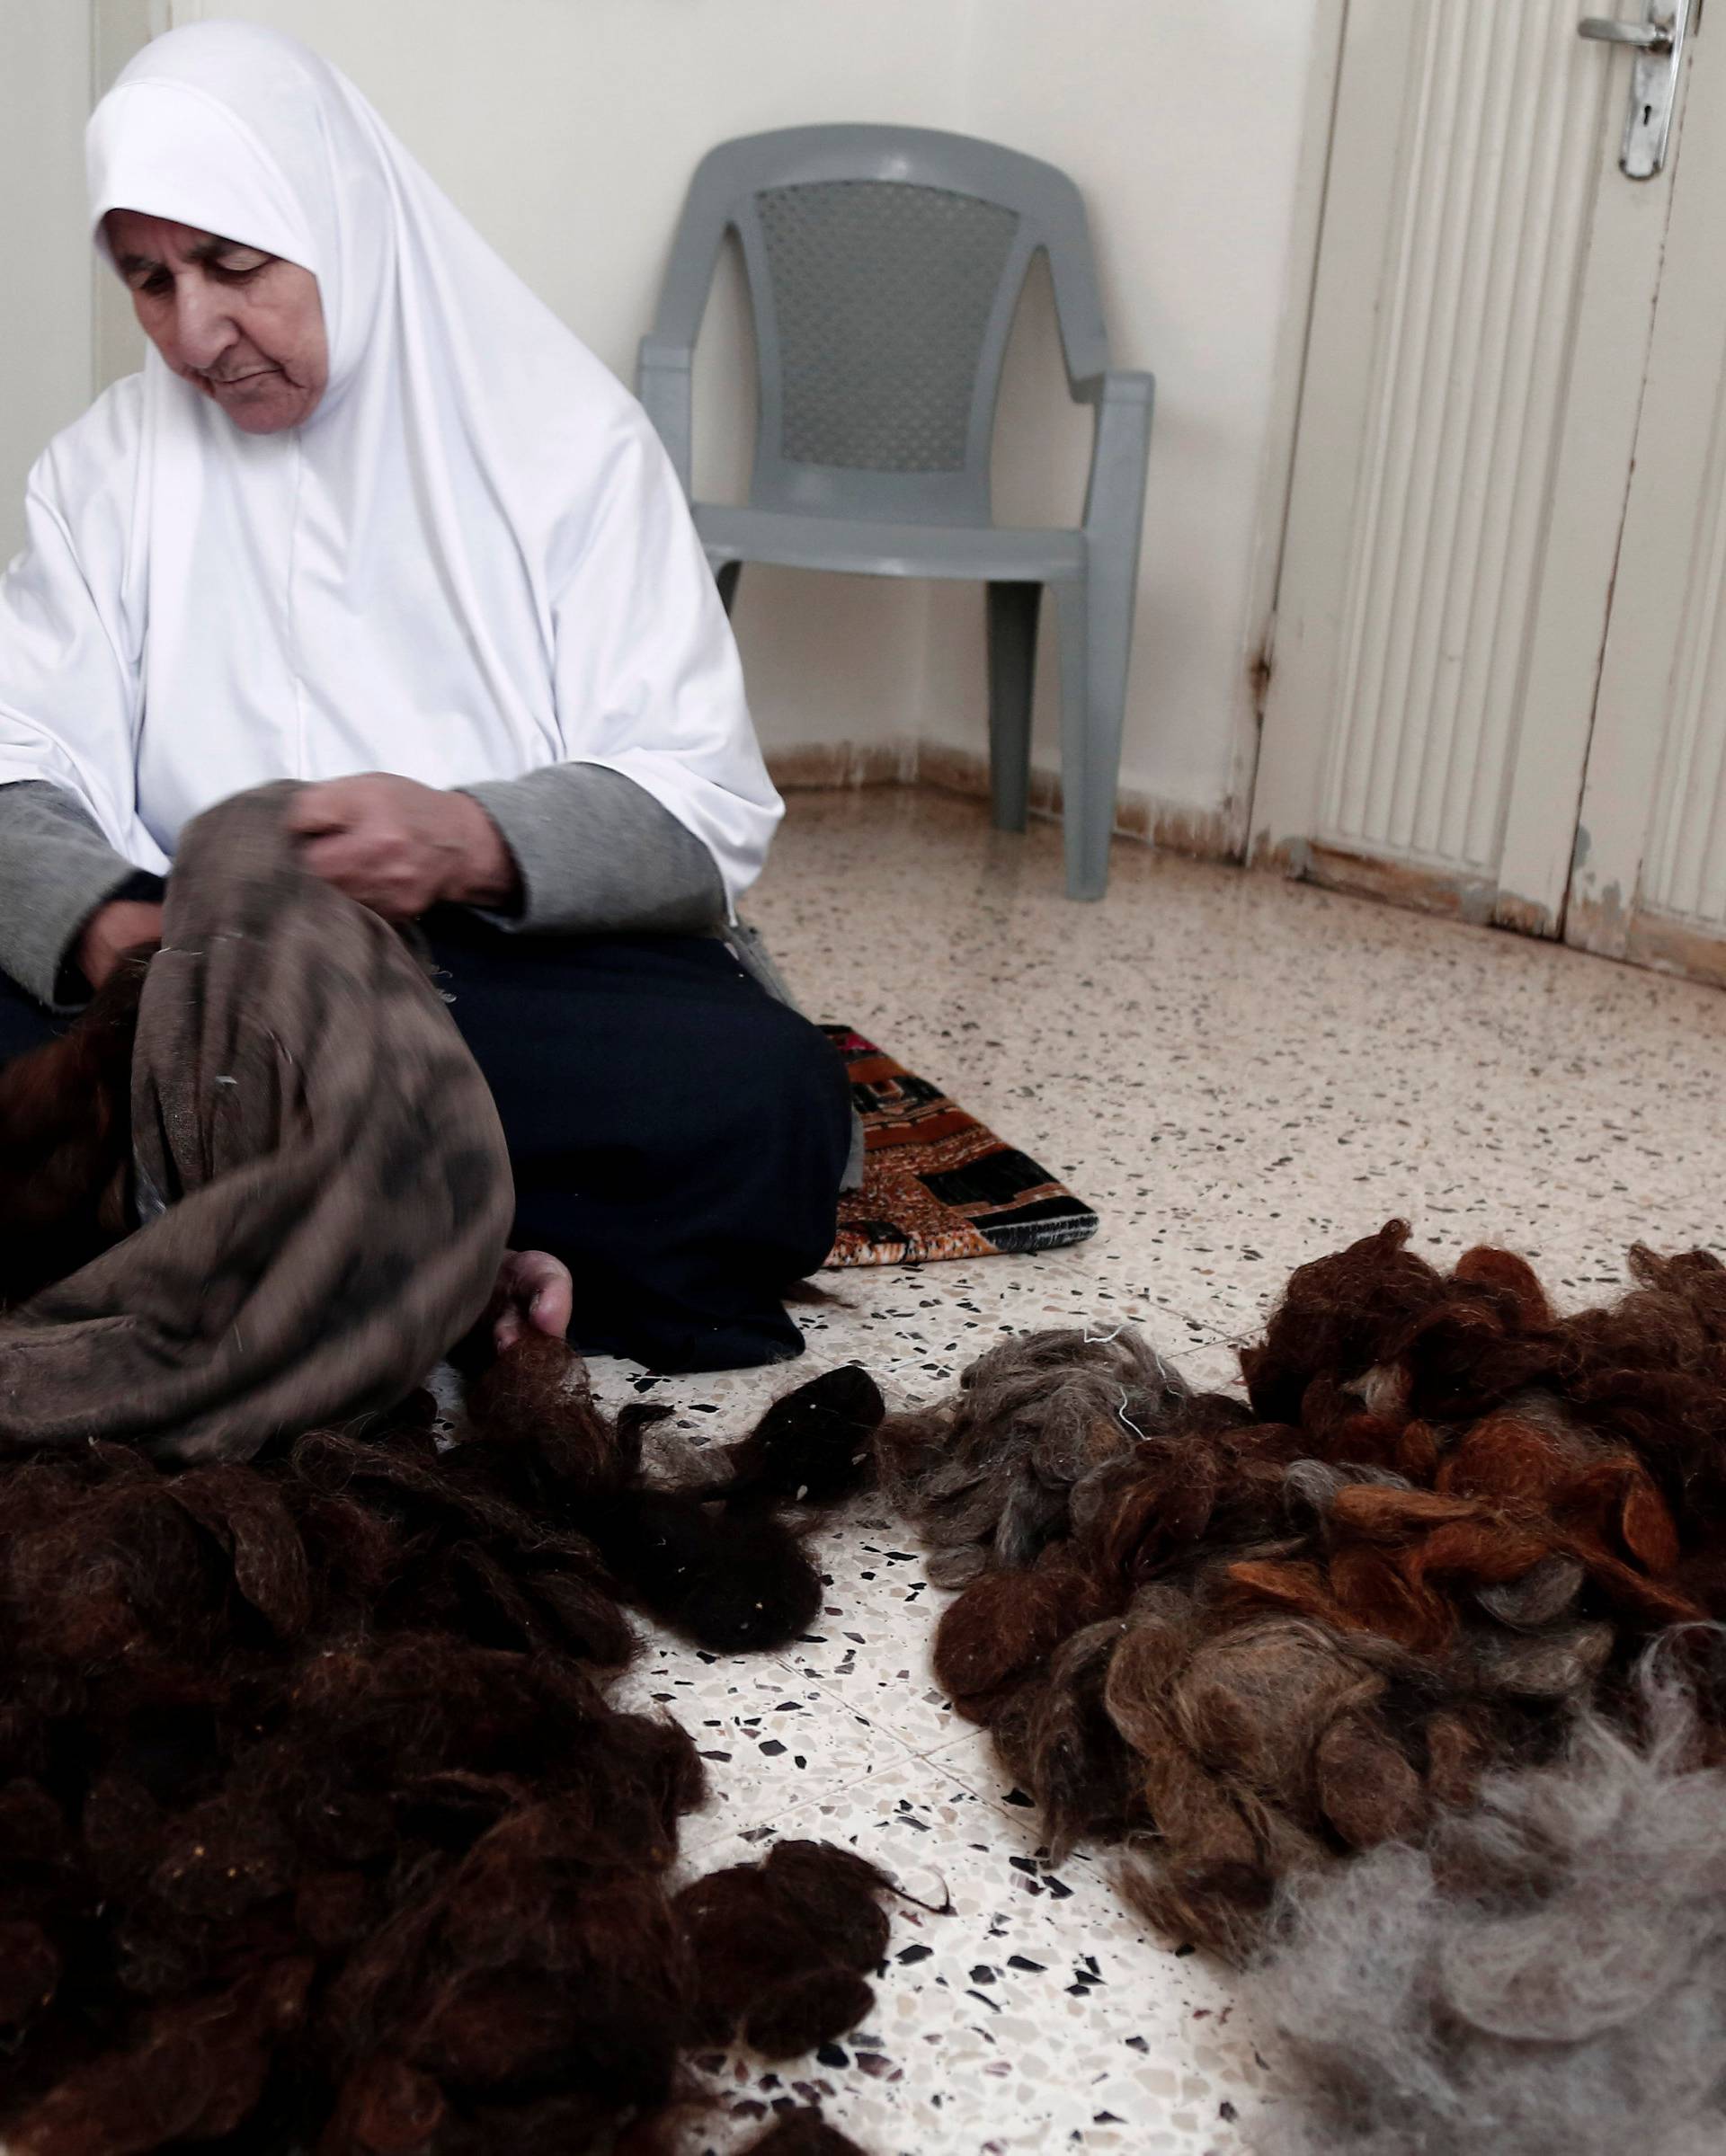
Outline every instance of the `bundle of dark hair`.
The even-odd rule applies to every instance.
[[[641,1415],[602,1416],[567,1348],[533,1337],[473,1389],[467,1441],[440,1447],[427,1397],[369,1425],[280,1440],[250,1462],[167,1473],[121,1447],[7,1461],[0,1478],[0,2134],[18,2156],[121,2156],[183,2143],[348,2155],[587,2149],[627,2127],[632,2151],[657,2149],[688,2049],[743,2032],[776,2057],[835,2034],[864,2011],[885,1935],[881,1876],[849,1852],[802,1841],[676,1894],[669,1879],[680,1817],[702,1799],[703,1766],[683,1729],[611,1705],[606,1681],[634,1645],[619,1593],[728,1644],[782,1640],[805,1613],[814,1570],[793,1534],[763,1506],[779,1495],[845,1487],[862,1469],[879,1400],[858,1372],[835,1372],[794,1392],[732,1456],[718,1485],[671,1494],[640,1485]],[[783,2122],[762,2145],[785,2153],[846,2145],[807,2117]]]
[[[1163,1930],[1239,1956],[1255,1946],[1277,1883],[1353,1852],[1421,1833],[1438,1809],[1470,1801],[1490,1767],[1544,1755],[1585,1702],[1609,1712],[1650,1634],[1726,1612],[1726,1270],[1703,1252],[1668,1260],[1633,1252],[1637,1288],[1614,1308],[1559,1318],[1526,1264],[1501,1250],[1473,1250],[1444,1276],[1407,1248],[1408,1229],[1398,1223],[1294,1274],[1263,1341],[1242,1356],[1248,1397],[1194,1393],[1136,1338],[1050,1334],[1005,1343],[967,1371],[957,1397],[884,1426],[879,1454],[888,1489],[970,1584],[943,1615],[936,1642],[936,1674],[963,1712],[990,1726],[1006,1764],[1038,1801],[1057,1846],[1081,1833],[1125,1838],[1129,1893]]]
[[[821,1606],[823,1579],[780,1508],[791,1504],[838,1501],[863,1486],[873,1476],[872,1436],[885,1412],[880,1391],[859,1366],[844,1366],[799,1387],[770,1407],[750,1435],[719,1452],[725,1471],[711,1477],[704,1452],[676,1462],[670,1482],[642,1478],[643,1435],[670,1411],[641,1405],[626,1407],[612,1425],[594,1410],[582,1366],[559,1342],[530,1336],[497,1362],[469,1394],[469,1413],[477,1430],[503,1443],[519,1499],[538,1512],[579,1517],[582,1530],[602,1555],[611,1581],[625,1597],[710,1649],[730,1652],[781,1646],[803,1631]]]
[[[148,954],[141,951],[126,956],[76,1025],[44,1046],[0,1064],[0,1309],[24,1301],[44,1286],[69,1275],[128,1231],[132,1153],[129,1102],[131,1055]]]

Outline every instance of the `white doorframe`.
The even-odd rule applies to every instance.
[[[1581,947],[1719,980],[1726,979],[1726,267],[1721,253],[1721,204],[1726,200],[1726,21],[1694,44],[1688,101],[1693,118],[1677,166],[1647,381],[1576,839],[1566,937]]]
[[[1351,0],[1316,0],[1310,67],[1301,120],[1301,146],[1290,224],[1287,280],[1273,368],[1273,394],[1256,505],[1254,549],[1241,671],[1241,715],[1235,727],[1228,793],[1228,847],[1233,856],[1244,856],[1247,848],[1268,692],[1274,662],[1278,590],[1283,570],[1315,297],[1344,39]]]
[[[1616,167],[1629,60],[1575,37],[1578,0],[1351,0],[1344,38],[1332,163],[1300,415],[1272,675],[1251,821],[1253,858],[1322,879],[1550,935],[1560,921],[1651,328],[1673,168],[1651,182],[1629,182]]]
[[[1340,672],[1349,559],[1336,523],[1339,504],[1353,505],[1366,449],[1375,353],[1373,329],[1391,272],[1390,232],[1406,115],[1402,99],[1372,93],[1375,85],[1405,77],[1417,27],[1417,10],[1368,1],[1347,10],[1333,112],[1330,179],[1319,244],[1277,599],[1276,638],[1252,807],[1250,858],[1300,872],[1310,865],[1303,852],[1319,821],[1318,794],[1330,738],[1317,715],[1333,711]],[[1346,141],[1334,139],[1347,115]]]
[[[1653,182],[1629,182],[1616,167],[1617,137],[1628,81],[1623,59],[1610,72],[1609,160],[1602,173],[1588,263],[1571,338],[1570,377],[1549,514],[1553,537],[1529,640],[1527,690],[1506,817],[1499,920],[1544,935],[1561,932],[1605,647],[1645,398],[1688,87],[1701,40],[1691,38],[1665,170]]]

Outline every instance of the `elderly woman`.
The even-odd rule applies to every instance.
[[[30,477],[28,544],[0,587],[0,1058],[35,1044],[101,983],[122,950],[159,936],[161,892],[182,827],[217,800],[276,777],[304,781],[291,813],[307,866],[392,921],[419,923],[460,1029],[494,1093],[517,1176],[517,1239],[569,1267],[577,1341],[669,1370],[746,1365],[797,1350],[779,1293],[828,1251],[850,1128],[842,1069],[825,1040],[745,969],[734,905],[758,873],[780,810],[752,735],[732,638],[671,468],[636,404],[487,247],[343,77],[294,40],[224,22],[179,29],[145,49],[93,116],[88,156],[95,243],[128,287],[152,350],[49,448]],[[515,1267],[537,1323],[558,1323],[570,1293],[559,1266],[529,1253]]]

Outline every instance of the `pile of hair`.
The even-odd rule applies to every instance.
[[[1279,1899],[1267,1949],[1249,1973],[1248,1994],[1275,2033],[1301,2101],[1274,2103],[1259,2125],[1265,2156],[1470,2156],[1487,2147],[1524,2156],[1699,2156],[1726,2145],[1726,1763],[1716,1718],[1698,1716],[1694,1688],[1676,1680],[1659,1646],[1650,1650],[1625,1727],[1589,1709],[1574,1718],[1562,1751],[1546,1764],[1488,1774],[1474,1809],[1441,1815],[1422,1844],[1389,1843],[1348,1864],[1291,1878]]]
[[[1006,1765],[1039,1804],[1057,1849],[1081,1835],[1124,1839],[1127,1892],[1161,1930],[1238,1956],[1256,1944],[1278,1884],[1384,1843],[1419,1837],[1440,1811],[1471,1802],[1494,1766],[1543,1757],[1584,1704],[1610,1715],[1650,1635],[1726,1612],[1726,1269],[1703,1252],[1669,1259],[1633,1252],[1636,1288],[1614,1307],[1561,1318],[1526,1263],[1502,1250],[1472,1250],[1446,1276],[1409,1249],[1407,1227],[1398,1223],[1294,1273],[1260,1343],[1241,1356],[1247,1397],[1194,1391],[1135,1336],[1051,1333],[1007,1341],[971,1367],[954,1398],[885,1423],[877,1449],[887,1490],[936,1546],[942,1575],[970,1581],[941,1617],[934,1652],[938,1679],[963,1712],[989,1727]]]
[[[46,1043],[0,1066],[0,1309],[26,1300],[41,1288],[68,1276],[123,1236],[129,1228],[131,1167],[130,1065],[148,953],[127,954],[75,1026]]]
[[[1197,1392],[1134,1335],[1036,1334],[993,1347],[935,1407],[887,1420],[877,1443],[883,1482],[935,1549],[932,1576],[967,1583],[940,1618],[933,1661],[939,1681],[1036,1801],[1057,1850],[1081,1836],[1122,1841],[1124,1891],[1161,1931],[1244,1961],[1299,1907],[1272,1990],[1351,2000],[1357,2018],[1383,2011],[1383,2047],[1360,2046],[1368,2075],[1396,2045],[1428,2058],[1464,2008],[1440,1992],[1504,1978],[1516,1901],[1567,1864],[1565,1835],[1597,1832],[1529,1933],[1544,1965],[1522,1980],[1525,1999],[1609,1995],[1641,2033],[1620,2060],[1655,2075],[1669,2041],[1689,2077],[1673,2115],[1726,2129],[1720,1932],[1726,1850],[1720,1766],[1677,1775],[1670,1700],[1650,1720],[1634,1667],[1657,1640],[1671,1680],[1697,1683],[1700,1728],[1716,1727],[1722,1691],[1705,1673],[1726,1610],[1726,1269],[1707,1255],[1630,1254],[1634,1289],[1611,1308],[1560,1316],[1526,1264],[1503,1250],[1472,1250],[1446,1275],[1408,1249],[1409,1228],[1397,1222],[1294,1273],[1260,1342],[1241,1355],[1246,1396]],[[1376,2116],[1375,2152],[1481,2145],[1483,2089],[1520,2064],[1507,2032],[1504,2060],[1464,2058],[1451,2092],[1468,2133],[1401,2132],[1392,2096]],[[1587,1908],[1615,1898],[1639,1906],[1645,1964],[1580,1950]],[[1501,1906],[1468,1882],[1490,1845],[1504,1853]],[[1369,1995],[1401,1951],[1422,1962],[1398,1997]],[[1544,1870],[1527,1856],[1536,1832],[1553,1840]],[[1323,2024],[1301,2019],[1311,2054]]]
[[[0,1462],[0,2127],[13,2156],[116,2156],[182,2146],[378,2156],[606,2148],[659,2149],[687,2098],[685,2054],[738,2032],[776,2057],[827,2040],[864,2013],[886,1931],[882,1877],[849,1851],[801,1841],[679,1892],[672,1874],[680,1818],[703,1799],[703,1765],[683,1728],[611,1704],[608,1684],[635,1645],[621,1601],[664,1611],[707,1641],[775,1645],[807,1620],[820,1581],[775,1502],[848,1488],[865,1469],[880,1398],[858,1371],[833,1372],[783,1399],[707,1486],[667,1493],[641,1481],[643,1414],[601,1415],[570,1351],[537,1335],[508,1353],[471,1390],[466,1438],[440,1443],[428,1397],[366,1426],[279,1440],[251,1461],[165,1472],[137,1451],[110,1445]],[[779,2123],[761,2145],[781,2156],[846,2147],[802,2115]]]

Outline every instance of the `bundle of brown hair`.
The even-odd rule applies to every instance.
[[[1134,1336],[1047,1334],[1003,1344],[966,1372],[956,1397],[884,1425],[878,1449],[886,1487],[936,1545],[948,1575],[975,1575],[941,1619],[936,1674],[962,1711],[990,1727],[1006,1764],[1038,1801],[1057,1847],[1083,1833],[1126,1841],[1128,1892],[1161,1929],[1238,1956],[1255,1946],[1278,1882],[1424,1830],[1441,1809],[1470,1802],[1489,1768],[1544,1757],[1584,1703],[1611,1714],[1635,1655],[1652,1633],[1726,1613],[1726,1270],[1704,1252],[1669,1259],[1633,1251],[1634,1290],[1612,1308],[1559,1317],[1527,1264],[1503,1250],[1472,1250],[1446,1276],[1409,1250],[1407,1226],[1392,1221],[1376,1235],[1295,1272],[1261,1342],[1241,1356],[1247,1397],[1194,1393]]]
[[[66,1277],[122,1237],[130,1223],[129,1188],[132,1162],[129,1082],[138,1012],[147,966],[147,952],[126,955],[81,1017],[67,1033],[38,1049],[0,1064],[0,1309],[25,1301],[40,1288]]]
[[[736,2031],[776,2057],[828,2038],[863,2014],[885,1936],[882,1876],[848,1851],[800,1841],[678,1894],[670,1877],[680,1818],[703,1797],[702,1761],[681,1727],[612,1706],[607,1681],[635,1644],[618,1597],[668,1609],[710,1637],[783,1638],[813,1571],[795,1539],[758,1500],[848,1484],[879,1403],[851,1372],[831,1373],[778,1405],[711,1492],[656,1493],[639,1485],[640,1415],[603,1416],[563,1344],[530,1338],[474,1388],[465,1442],[440,1443],[426,1397],[367,1425],[280,1439],[249,1462],[165,1472],[136,1451],[106,1444],[0,1465],[0,2131],[15,2156],[126,2156],[183,2143],[349,2156],[583,2151],[627,2128],[632,2151],[652,2151],[685,2093],[681,2058]],[[743,1576],[690,1587],[629,1508],[699,1513],[720,1541],[734,1513],[743,1521]],[[843,2151],[831,2130],[803,2116],[777,2125],[765,2148]]]

